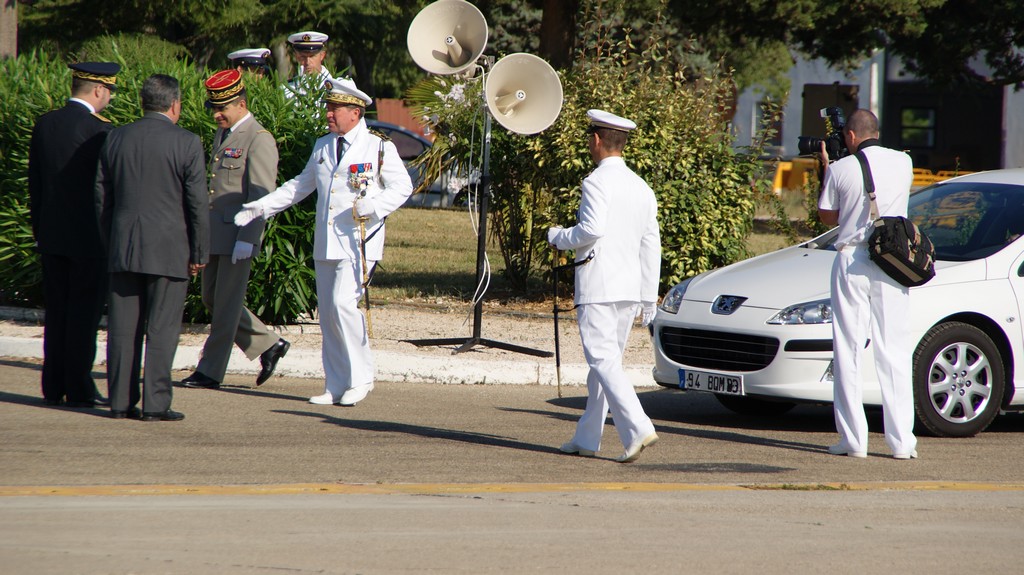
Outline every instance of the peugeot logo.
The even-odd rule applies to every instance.
[[[720,315],[729,315],[735,312],[747,299],[746,297],[729,295],[720,295],[714,302],[712,306],[712,313]]]

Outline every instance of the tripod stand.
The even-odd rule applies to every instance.
[[[440,346],[461,344],[452,354],[456,354],[470,350],[478,346],[485,346],[540,357],[552,357],[554,353],[484,338],[481,330],[483,293],[475,303],[473,314],[473,329],[472,336],[468,338],[446,338],[411,340],[404,340],[420,347],[427,346]],[[484,156],[481,180],[482,191],[479,202],[479,224],[477,248],[476,279],[478,286],[483,284],[487,235],[487,215],[489,207],[490,189],[490,177],[489,168],[492,115],[485,111],[484,128]]]

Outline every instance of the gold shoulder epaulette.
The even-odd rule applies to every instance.
[[[375,128],[368,128],[369,132],[374,135],[385,141],[391,141],[390,137],[383,132]]]
[[[93,112],[95,113],[91,114],[98,119],[106,123],[111,123],[111,120],[108,119],[98,113]]]

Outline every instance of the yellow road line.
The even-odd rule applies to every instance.
[[[0,497],[23,496],[110,496],[151,495],[286,495],[309,494],[411,494],[430,495],[504,493],[621,492],[730,491],[766,490],[789,491],[1024,491],[1024,484],[1004,483],[938,482],[891,482],[735,485],[724,484],[653,483],[608,482],[604,483],[477,483],[471,484],[449,483],[384,484],[329,483],[246,485],[106,485],[82,486],[0,486]]]

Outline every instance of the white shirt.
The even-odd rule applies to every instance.
[[[234,124],[227,129],[228,133],[243,125],[248,119],[252,118],[251,112],[247,112],[247,114],[240,119]]]
[[[864,243],[870,234],[870,201],[864,189],[862,169],[857,158],[852,154],[829,165],[825,175],[825,179],[818,206],[821,210],[839,211],[839,230],[836,240],[836,248]],[[908,154],[880,146],[870,146],[863,149],[873,177],[879,216],[907,216],[909,192],[913,182],[912,160]]]
[[[76,102],[86,107],[89,111],[91,113],[95,114],[96,112],[95,108],[91,104],[84,100],[77,98],[72,97],[68,99],[71,101]]]
[[[304,68],[300,67],[299,74],[284,86],[285,95],[288,99],[292,99],[297,95],[305,95],[307,86],[317,87],[318,88],[323,87],[327,80],[333,78],[328,70],[323,66],[315,78],[306,74]]]

